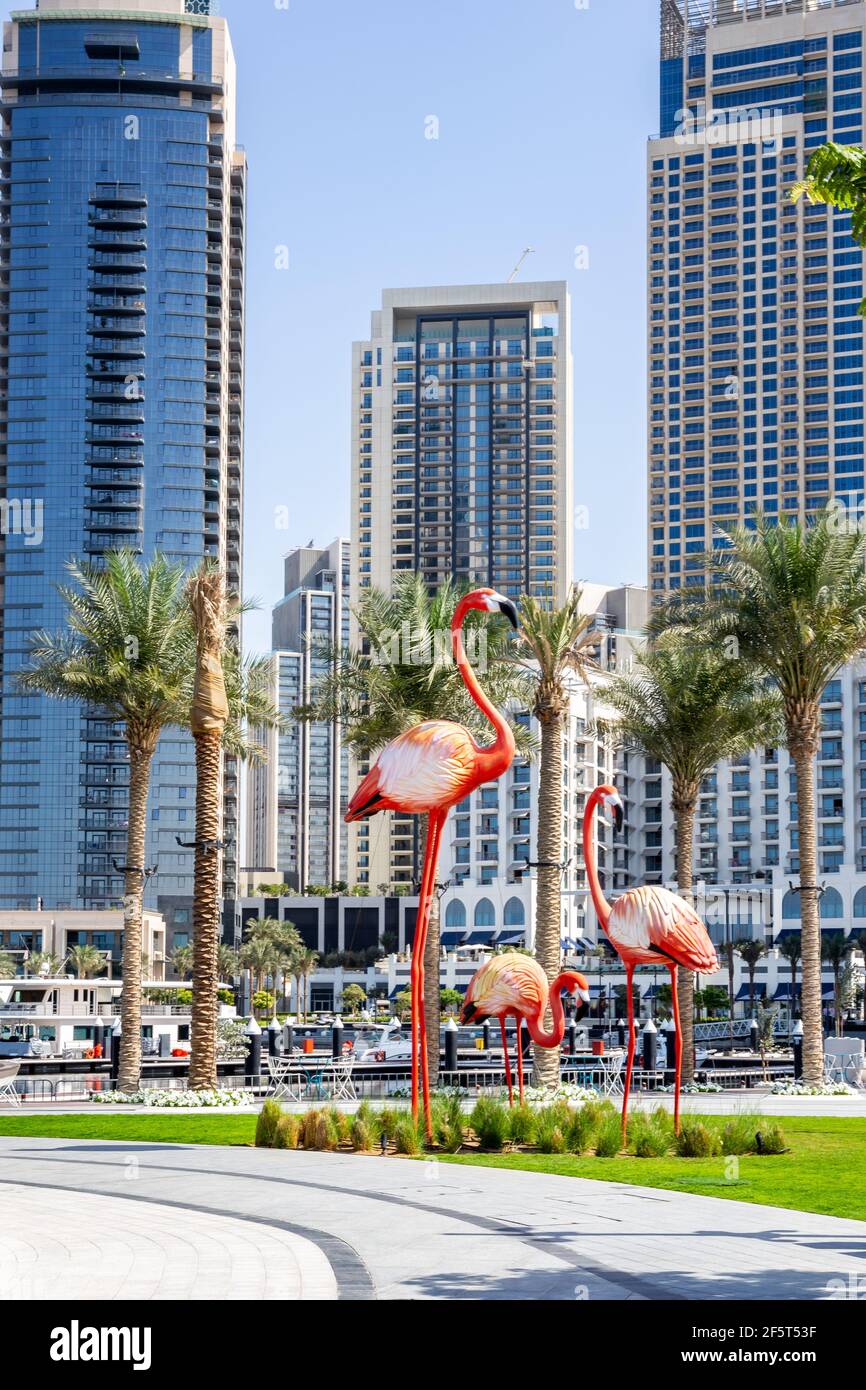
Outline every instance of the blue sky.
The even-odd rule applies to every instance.
[[[268,647],[270,605],[281,595],[281,557],[291,545],[348,533],[350,513],[350,344],[366,334],[383,286],[505,280],[525,245],[534,246],[522,278],[568,278],[572,289],[575,360],[575,502],[589,507],[589,528],[575,533],[575,577],[616,583],[645,580],[645,145],[657,128],[657,0],[589,0],[588,10],[566,0],[293,0],[285,11],[269,0],[222,0],[239,64],[239,134],[249,158],[245,588],[263,607],[245,622],[249,647]],[[289,248],[289,270],[274,269],[274,247]],[[589,247],[589,270],[575,269],[575,246]],[[425,140],[425,117],[439,118],[439,140]],[[289,530],[276,529],[277,507],[289,507]]]
[[[245,621],[247,646],[265,650],[270,644],[270,607],[282,594],[282,556],[290,546],[350,533],[350,343],[366,334],[383,287],[506,280],[525,245],[536,248],[521,277],[571,281],[575,364],[575,505],[589,508],[589,526],[575,535],[575,578],[612,582],[645,582],[645,143],[657,127],[658,0],[500,0],[222,0],[239,66],[239,135],[250,164],[248,246],[245,589],[262,607]],[[289,269],[275,269],[275,247],[288,247]],[[575,269],[575,247],[588,247],[589,269]],[[439,139],[424,138],[429,116],[439,118]],[[288,529],[277,524],[288,507]]]

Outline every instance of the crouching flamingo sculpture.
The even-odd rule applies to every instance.
[[[704,974],[712,974],[719,968],[715,950],[704,925],[688,902],[661,886],[645,885],[626,891],[612,905],[606,901],[599,882],[592,828],[597,809],[602,802],[614,812],[616,831],[622,828],[623,804],[614,786],[602,785],[592,792],[586,803],[583,824],[584,859],[593,903],[601,926],[625,965],[627,980],[627,1000],[629,1037],[622,1117],[623,1137],[626,1131],[628,1104],[636,1041],[632,987],[634,969],[639,965],[662,965],[670,970],[676,1040],[674,1117],[676,1133],[680,1128],[680,1097],[682,1054],[682,1040],[677,992],[678,967]]]
[[[426,721],[404,732],[383,748],[377,760],[352,797],[345,818],[350,823],[382,811],[393,810],[428,816],[426,847],[411,965],[412,1115],[417,1122],[420,1067],[427,1135],[432,1136],[424,1006],[424,956],[432,896],[435,887],[442,829],[449,809],[482,784],[499,778],[510,766],[516,749],[513,733],[504,715],[495,708],[482,689],[466,657],[461,631],[466,614],[472,610],[505,615],[516,630],[518,623],[516,606],[508,599],[486,587],[466,594],[457,604],[451,625],[453,655],[469,694],[493,727],[495,738],[489,746],[480,747],[466,727],[447,720]]]
[[[563,991],[575,994],[587,1005],[590,999],[589,986],[584,976],[576,972],[564,971],[549,985],[546,974],[535,959],[517,952],[510,952],[489,958],[476,972],[468,987],[461,1015],[462,1024],[482,1022],[486,1017],[498,1017],[500,1024],[510,1105],[513,1104],[512,1076],[506,1034],[506,1019],[510,1013],[517,1022],[517,1059],[519,1098],[522,1103],[524,1095],[524,1080],[520,1021],[525,1017],[532,1041],[543,1048],[557,1047],[563,1039],[565,1024],[561,995]],[[549,997],[553,1021],[551,1033],[544,1032],[543,1023]]]

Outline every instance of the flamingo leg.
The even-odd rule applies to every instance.
[[[523,1055],[523,1040],[522,1017],[519,1013],[515,1013],[515,1017],[517,1038],[517,1060],[518,1076],[519,1098],[521,1105],[524,1101],[524,1078]]]
[[[506,1019],[507,1015],[504,1012],[500,1017],[501,1034],[504,1057],[504,1064],[509,1096],[509,1105],[513,1105],[513,1096],[512,1077],[506,1031]]]
[[[634,967],[626,966],[627,1012],[629,1037],[622,1112],[622,1133],[623,1145],[625,1144],[626,1136],[629,1097],[632,1075],[636,1043],[633,994],[632,984]]]
[[[413,974],[412,989],[413,1009],[417,1008],[417,1031],[413,1032],[412,1107],[413,1118],[417,1124],[418,1112],[418,1080],[419,1060],[427,1137],[432,1140],[432,1122],[426,1040],[424,957],[432,898],[438,861],[441,832],[444,816],[442,811],[429,812],[427,840],[413,955]]]
[[[675,964],[670,967],[672,995],[673,1017],[675,1028],[676,1049],[675,1054],[675,1077],[674,1112],[675,1134],[680,1134],[680,1097],[683,1043],[681,1029],[679,1004],[677,992],[678,974],[678,968]]]

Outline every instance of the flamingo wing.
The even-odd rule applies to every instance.
[[[351,800],[345,819],[356,820],[380,810],[397,809],[412,813],[423,813],[435,809],[444,809],[460,800],[476,783],[478,772],[478,750],[467,730],[458,724],[447,721],[429,721],[413,727],[387,745]]]
[[[613,944],[625,956],[631,955],[634,960],[661,958],[702,974],[714,973],[718,968],[716,952],[703,923],[694,910],[683,898],[657,885],[644,885],[625,894],[614,903],[608,925],[608,931]]]
[[[547,978],[535,959],[518,953],[507,953],[500,956],[494,956],[479,968],[467,989],[466,1002],[474,1005],[479,1015],[496,1017],[515,1010],[535,1015],[542,1012],[547,1000]]]

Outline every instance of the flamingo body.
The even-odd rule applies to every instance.
[[[517,1022],[519,1095],[523,1100],[523,1075],[521,1035],[521,1020],[526,1019],[533,1042],[544,1047],[558,1046],[564,1034],[564,1019],[561,1000],[562,989],[577,993],[584,1002],[589,1002],[589,988],[586,979],[577,972],[563,972],[549,986],[546,974],[535,959],[518,952],[512,952],[492,957],[483,964],[472,978],[466,994],[461,1017],[463,1024],[495,1016],[500,1022],[510,1102],[512,1098],[511,1074],[506,1037],[506,1019],[511,1013]],[[553,1016],[553,1027],[550,1035],[543,1032],[543,1021],[549,1000]]]
[[[696,973],[711,974],[719,968],[716,952],[703,923],[686,900],[657,885],[645,885],[628,891],[610,905],[604,897],[598,875],[592,827],[597,807],[603,803],[615,810],[617,828],[621,827],[623,812],[622,801],[614,787],[605,785],[596,788],[587,799],[583,823],[584,859],[592,898],[600,924],[625,966],[629,1040],[622,1113],[623,1139],[625,1143],[629,1095],[636,1042],[632,983],[634,970],[638,965],[664,965],[670,970],[673,1014],[676,1036],[675,1098],[674,1103],[675,1128],[678,1134],[682,1051],[682,1041],[676,976],[680,967]]]
[[[481,764],[483,751],[463,726],[449,721],[426,721],[401,734],[383,749],[376,763],[361,783],[350,802],[346,816],[348,822],[384,810],[398,810],[413,813],[424,813],[456,804],[487,778]]]
[[[702,922],[689,904],[681,897],[660,886],[644,885],[626,892],[612,904],[607,927],[608,936],[621,958],[634,964],[669,965],[673,962],[691,971],[708,974],[719,969],[716,954]]]

